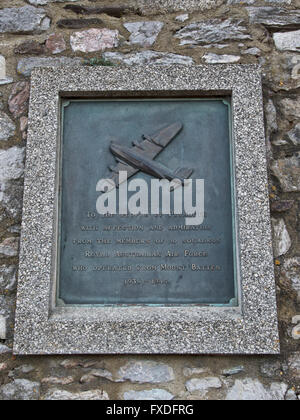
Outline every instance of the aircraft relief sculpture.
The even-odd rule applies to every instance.
[[[140,171],[160,179],[166,179],[170,181],[177,179],[182,183],[191,176],[194,170],[190,168],[179,168],[174,171],[161,164],[154,161],[154,160],[175,137],[182,130],[183,126],[181,122],[176,122],[161,129],[150,136],[142,135],[143,142],[133,141],[133,147],[129,148],[112,141],[110,145],[110,149],[118,164],[114,167],[108,167],[112,173],[110,179],[114,188],[119,186],[119,174],[122,170],[127,172],[127,179],[133,176]],[[105,188],[100,191],[104,192]]]

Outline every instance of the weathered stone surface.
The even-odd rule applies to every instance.
[[[204,374],[209,372],[209,369],[205,368],[195,368],[185,367],[183,370],[183,375],[187,377],[191,377],[191,376]]]
[[[60,366],[66,369],[73,369],[77,367],[83,365],[76,360],[72,359],[67,359],[60,363]]]
[[[224,20],[215,19],[211,20],[189,24],[175,33],[175,38],[180,39],[180,45],[203,45],[211,43],[222,43],[231,40],[239,40],[250,39],[251,37],[247,32],[247,28],[243,26],[241,21],[230,19]]]
[[[67,47],[66,44],[64,37],[62,34],[58,34],[52,33],[48,38],[46,42],[46,49],[53,54],[58,54],[66,50]]]
[[[5,340],[7,337],[7,320],[5,316],[0,315],[0,339]]]
[[[49,67],[70,66],[74,66],[82,64],[82,58],[58,57],[54,58],[50,57],[31,57],[29,58],[25,58],[21,59],[18,63],[17,69],[19,73],[25,76],[30,76],[33,69],[37,67]]]
[[[298,97],[296,98],[292,97],[290,98],[286,98],[281,100],[280,103],[282,113],[287,117],[287,119],[291,121],[298,120],[300,116],[300,101]]]
[[[260,367],[260,371],[261,373],[264,377],[271,378],[280,377],[282,372],[282,367],[280,362],[278,361],[269,361],[271,362],[267,362],[263,363]]]
[[[190,379],[190,380],[186,382],[186,389],[191,393],[195,392],[199,392],[203,394],[205,394],[211,389],[218,389],[222,387],[222,383],[219,378],[215,377],[207,377],[200,379],[196,378]]]
[[[300,87],[300,56],[296,53],[292,53],[286,52],[283,54],[272,54],[270,62],[271,68],[271,75],[273,83],[272,86],[275,91],[283,90],[288,92],[296,89]],[[294,96],[291,97],[294,98]]]
[[[6,78],[6,61],[4,56],[0,55],[0,80]]]
[[[34,371],[35,371],[35,369],[32,365],[26,364],[18,367],[9,372],[8,376],[11,378],[14,378],[20,375],[26,375]]]
[[[223,49],[229,47],[229,44],[208,44],[201,46],[206,49],[212,49],[210,48],[219,49]]]
[[[10,348],[4,345],[0,344],[0,355],[11,353],[13,351]],[[0,390],[0,394],[1,396],[1,392]],[[0,389],[1,391],[1,387]]]
[[[300,123],[297,123],[294,128],[287,133],[287,135],[288,137],[295,146],[299,146],[300,144]]]
[[[4,113],[0,111],[0,141],[7,141],[10,137],[14,136],[16,127],[12,120]]]
[[[269,7],[248,7],[247,9],[250,19],[250,23],[255,24],[261,24],[267,27],[276,29],[277,28],[291,28],[291,29],[299,27],[300,23],[300,14],[299,10],[288,10],[278,7]]]
[[[266,134],[268,138],[274,133],[278,130],[277,118],[277,114],[275,106],[272,100],[270,98],[265,108],[266,124]]]
[[[7,181],[21,178],[23,176],[24,166],[24,157],[25,153],[24,148],[20,148],[15,146],[9,149],[0,151],[0,184]]]
[[[283,266],[283,273],[291,283],[293,288],[298,294],[300,297],[300,257],[293,257],[295,258],[290,258],[285,260]]]
[[[189,14],[185,13],[187,14],[183,14],[176,16],[175,20],[179,22],[184,22],[189,19]]]
[[[140,22],[129,22],[124,24],[124,26],[131,34],[129,40],[132,45],[139,45],[143,47],[147,47],[152,46],[155,42],[158,36],[164,25],[164,22],[154,21],[144,21]]]
[[[272,141],[272,144],[275,146],[281,146],[288,145],[288,141],[284,139],[280,139],[281,138],[277,139],[273,139]]]
[[[119,34],[118,30],[111,30],[106,28],[100,29],[96,29],[94,28],[86,31],[78,32],[72,34],[70,40],[73,51],[90,52],[101,51],[119,46]]]
[[[9,233],[13,233],[20,234],[21,230],[21,225],[19,224],[14,225],[7,228],[9,229],[7,229]]]
[[[221,374],[227,377],[227,376],[231,376],[236,375],[243,372],[245,368],[243,367],[245,366],[236,366],[228,369],[224,369]]]
[[[27,136],[28,120],[28,118],[24,116],[20,118],[20,128],[22,135],[22,139],[25,140],[26,140]]]
[[[295,340],[300,340],[300,324],[296,325],[292,330],[292,338]]]
[[[101,19],[97,18],[92,18],[88,19],[64,19],[60,20],[56,23],[59,28],[70,29],[82,29],[92,27],[96,27],[100,26],[104,23]]]
[[[296,394],[294,390],[292,389],[291,389],[287,391],[285,398],[286,401],[297,401],[298,399]]]
[[[14,50],[15,54],[22,54],[39,55],[44,53],[45,51],[45,46],[37,41],[33,40],[29,40],[31,41],[26,41],[17,46]]]
[[[14,218],[20,215],[22,203],[22,185],[16,181],[23,176],[24,166],[24,148],[13,147],[9,149],[0,151],[0,204],[5,210],[6,214],[0,216],[0,221],[4,217],[12,217]]]
[[[25,6],[20,8],[5,8],[0,10],[0,33],[29,33],[33,32],[38,33],[49,29],[50,25],[50,18],[46,15],[46,11],[41,8],[36,8],[32,6]]]
[[[96,379],[97,378],[104,378],[113,381],[113,378],[112,373],[105,369],[93,369],[92,371],[85,375],[81,377],[80,382],[81,383],[88,383]]]
[[[121,381],[128,381],[138,383],[161,383],[173,381],[175,379],[173,369],[169,366],[165,364],[149,361],[133,361],[128,363],[119,369],[118,376]]]
[[[53,390],[48,391],[46,395],[44,396],[43,400],[98,400],[109,400],[109,396],[108,395],[105,391],[99,390],[94,390],[83,392],[78,393],[74,393],[62,390],[57,389],[53,389]]]
[[[253,47],[254,48],[250,48],[242,52],[243,55],[251,55],[259,57],[261,54],[261,50],[259,48]]]
[[[274,212],[284,212],[289,210],[293,207],[294,203],[294,200],[278,200],[280,201],[275,201],[271,203],[271,210]]]
[[[8,295],[0,295],[0,316],[4,316],[7,320],[11,320],[13,313],[14,308],[14,304],[13,297]]]
[[[2,372],[6,370],[8,366],[6,363],[0,363],[0,372]]]
[[[15,237],[11,237],[4,240],[0,243],[0,255],[8,257],[17,256],[19,247],[19,239]]]
[[[169,13],[175,11],[194,11],[192,10],[202,11],[216,8],[223,4],[225,0],[151,0],[151,2],[148,0],[136,0],[137,5],[139,9],[142,14],[153,14],[153,11],[158,12]]]
[[[21,117],[20,120],[20,129],[23,133],[24,129],[25,131],[28,125],[28,118],[26,117]]]
[[[229,391],[226,396],[226,400],[284,400],[285,394],[288,388],[288,386],[284,383],[272,383],[268,388],[263,386],[261,382],[256,379],[247,378],[243,380],[236,380],[233,386]]]
[[[13,265],[11,266],[2,265],[1,267],[0,265],[0,290],[7,290],[11,291],[15,290],[16,284],[16,273],[17,267]]]
[[[152,51],[144,51],[142,52],[126,54],[110,52],[103,53],[104,58],[116,64],[135,65],[153,65],[151,64],[160,65],[181,64],[188,65],[192,65],[195,61],[190,57],[176,54],[160,52]]]
[[[29,3],[35,6],[43,5],[47,5],[49,3],[64,2],[68,1],[69,2],[75,2],[80,0],[25,0]]]
[[[0,400],[38,400],[40,392],[40,385],[38,382],[34,382],[23,379],[16,379],[16,380],[4,386],[0,387]]]
[[[244,1],[238,0],[228,0],[227,4],[242,4],[240,5],[249,4],[254,4],[258,1],[256,0],[242,0]],[[292,0],[265,0],[265,3],[283,4],[287,4],[287,5],[291,4]]]
[[[8,102],[9,110],[13,115],[16,119],[17,118],[27,113],[28,109],[29,98],[30,90],[30,86],[28,82],[25,82],[21,81],[23,82],[18,82],[14,84]]]
[[[123,396],[124,400],[171,400],[175,397],[171,393],[163,389],[151,389],[153,390],[148,390],[136,391],[134,390],[126,391]]]
[[[50,376],[52,377],[46,377],[41,380],[41,383],[45,384],[58,385],[68,385],[74,382],[74,378],[72,376],[64,377],[56,377]]]
[[[98,6],[75,5],[67,5],[64,7],[66,10],[70,10],[78,14],[86,15],[103,14],[104,14],[118,18],[119,18],[133,10],[133,8],[128,5],[124,4],[126,5]]]
[[[17,181],[11,181],[3,183],[0,182],[0,203],[2,207],[2,211],[0,214],[0,222],[6,218],[15,219],[21,219],[22,206],[23,186],[22,180]]]
[[[293,353],[288,359],[288,368],[290,373],[296,380],[300,380],[300,352],[295,352],[297,353]]]
[[[295,315],[292,319],[292,324],[296,324],[300,323],[300,313],[299,315]]]
[[[300,153],[296,153],[291,157],[275,160],[272,164],[271,168],[273,173],[279,180],[282,188],[284,192],[291,192],[300,191]]]
[[[0,85],[2,85],[9,84],[13,82],[13,79],[9,77],[6,76],[6,60],[4,56],[0,55]]]
[[[291,246],[291,240],[284,221],[283,219],[274,219],[273,217],[272,221],[273,231],[273,236],[274,240],[273,242],[274,256],[275,258],[283,255],[287,253]]]
[[[287,32],[282,32],[274,33],[273,36],[276,48],[281,51],[294,51],[299,52],[300,50],[300,30],[295,31]]]
[[[241,58],[240,56],[230,55],[220,55],[212,53],[207,53],[202,57],[204,61],[208,64],[224,64],[235,63],[239,62]]]

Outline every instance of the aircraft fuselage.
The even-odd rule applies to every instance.
[[[183,179],[177,176],[176,173],[164,166],[135,152],[128,148],[112,142],[110,148],[112,152],[120,161],[125,163],[148,174],[161,179],[166,179],[170,181],[174,179],[180,179],[183,183]]]

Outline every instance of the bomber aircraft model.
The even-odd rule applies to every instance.
[[[188,168],[179,168],[174,171],[154,161],[154,160],[175,137],[182,129],[182,124],[178,122],[165,127],[151,136],[142,135],[143,141],[140,143],[134,140],[132,149],[114,142],[111,143],[110,148],[118,163],[115,167],[109,167],[113,174],[110,179],[112,182],[112,187],[119,187],[119,172],[123,171],[127,172],[127,179],[133,176],[140,171],[161,179],[166,179],[170,180],[177,179],[182,183],[192,175],[194,169]],[[103,193],[106,188],[103,188]]]

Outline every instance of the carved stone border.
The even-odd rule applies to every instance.
[[[278,330],[270,220],[261,81],[259,68],[253,65],[173,66],[74,68],[41,68],[34,71],[32,76],[22,230],[14,350],[14,354],[103,354],[115,353],[174,354],[178,353],[201,354],[275,354],[279,352]],[[58,189],[57,184],[61,97],[77,96],[81,97],[152,96],[204,96],[230,93],[232,100],[232,112],[237,225],[237,245],[239,257],[239,282],[240,306],[235,308],[215,307],[77,307],[55,308],[53,294],[55,287],[56,226]]]

